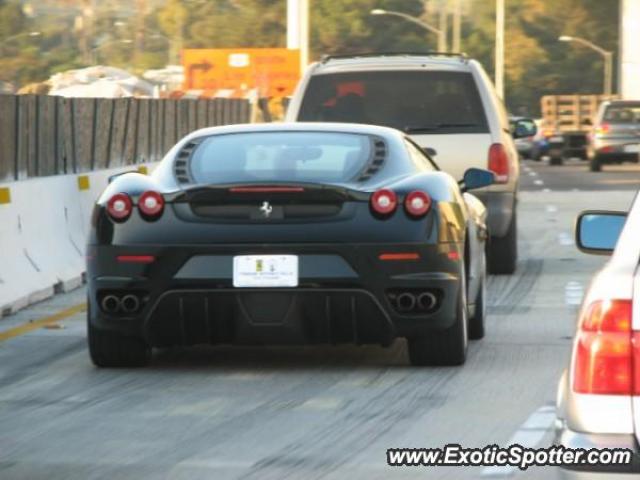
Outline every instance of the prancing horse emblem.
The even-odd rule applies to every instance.
[[[273,210],[273,208],[268,201],[263,201],[262,206],[261,205],[260,210],[265,218],[269,218]]]

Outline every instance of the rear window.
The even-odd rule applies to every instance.
[[[298,121],[322,121],[372,124],[392,127],[410,133],[488,133],[489,131],[478,90],[470,73],[461,72],[409,71],[390,71],[378,72],[367,71],[335,74],[317,75],[312,77],[305,92]]]
[[[640,123],[640,103],[633,104],[617,104],[611,105],[606,108],[603,120],[612,123]]]
[[[254,132],[211,136],[204,140],[195,151],[190,161],[190,171],[196,183],[230,183],[275,182],[346,182],[360,175],[368,163],[372,155],[372,142],[369,136],[358,134],[323,132]]]

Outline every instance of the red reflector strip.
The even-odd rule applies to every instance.
[[[416,260],[420,260],[420,255],[417,253],[385,253],[379,255],[379,259],[383,261],[399,261]]]
[[[460,260],[460,255],[457,251],[447,252],[447,257],[451,260],[456,261]]]
[[[304,187],[233,187],[228,190],[232,193],[295,193],[304,192]]]
[[[155,262],[155,256],[149,255],[117,255],[117,261],[121,263],[134,263],[147,264]]]

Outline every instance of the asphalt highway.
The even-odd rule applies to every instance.
[[[410,368],[402,340],[389,347],[251,348],[218,347],[157,351],[151,367],[138,370],[101,370],[91,366],[85,344],[86,331],[82,309],[84,290],[64,294],[0,320],[0,479],[272,479],[555,478],[556,470],[536,467],[522,474],[515,468],[387,467],[386,449],[400,447],[441,447],[452,442],[468,447],[517,443],[532,447],[550,444],[556,383],[568,357],[577,307],[590,277],[605,259],[580,254],[573,244],[573,219],[582,208],[627,209],[640,182],[640,167],[627,165],[606,169],[602,174],[589,174],[584,163],[573,161],[562,167],[524,161],[519,211],[520,259],[516,275],[490,278],[487,338],[471,344],[468,361],[463,368]]]

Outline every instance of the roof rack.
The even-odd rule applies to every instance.
[[[445,57],[458,58],[462,61],[468,60],[466,53],[441,52],[435,51],[401,51],[399,52],[371,52],[347,54],[327,55],[323,55],[320,60],[321,63],[325,63],[331,60],[340,59],[388,56],[440,56]]]

